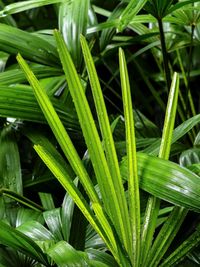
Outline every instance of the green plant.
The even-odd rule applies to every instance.
[[[197,12],[200,6],[192,1],[130,1],[127,5],[125,0],[117,6],[113,1],[114,10],[107,22],[97,23],[94,10],[102,15],[109,15],[108,11],[97,6],[91,7],[90,1],[68,1],[55,5],[55,14],[59,13],[59,23],[60,31],[49,31],[46,37],[43,32],[31,33],[4,24],[0,25],[2,32],[0,44],[5,62],[10,54],[20,53],[16,58],[22,70],[17,69],[16,64],[11,64],[10,69],[0,74],[2,85],[0,92],[0,107],[2,117],[16,117],[16,121],[2,120],[1,145],[1,222],[0,239],[2,255],[0,259],[2,266],[10,265],[8,255],[13,255],[18,263],[30,266],[118,266],[173,266],[189,255],[193,261],[199,258],[194,254],[188,254],[200,243],[199,233],[198,216],[195,217],[195,228],[185,234],[183,240],[176,244],[178,231],[189,215],[188,210],[193,210],[196,215],[199,211],[199,154],[197,128],[200,119],[200,115],[196,115],[195,106],[190,89],[192,85],[190,78],[192,71],[190,65],[185,75],[185,62],[180,53],[186,53],[191,61],[194,43],[190,41],[181,43],[179,39],[172,42],[170,38],[175,32],[164,33],[164,22],[177,23],[188,6],[198,26]],[[157,126],[132,105],[139,99],[135,96],[131,101],[131,85],[133,81],[136,87],[146,84],[160,108],[165,111],[165,120],[162,128]],[[21,1],[6,7],[1,11],[1,15],[8,15],[10,25],[13,19],[10,15],[44,5],[57,3],[60,1],[27,1],[25,6]],[[29,176],[21,171],[19,155],[24,156],[17,145],[17,140],[21,141],[27,155],[34,164],[29,164]],[[126,63],[124,50],[135,64],[133,68],[140,73],[143,81],[131,78],[129,83],[130,67]],[[124,123],[119,117],[109,117],[118,111],[109,94],[114,94],[119,104],[123,104]],[[143,59],[137,60],[142,54],[150,58],[159,74],[151,73],[147,78],[145,73],[150,69]],[[52,195],[39,193],[42,205],[37,205],[37,193],[31,201],[27,196],[29,192],[41,192],[48,184]],[[159,81],[162,92],[167,101],[163,101],[161,94],[155,89],[151,79],[155,83]],[[152,115],[154,108],[147,99],[144,111]],[[132,55],[130,46],[135,43],[143,47]],[[120,46],[125,47],[119,49],[119,65],[112,60]],[[60,204],[60,196],[57,192],[67,192],[64,202]],[[111,111],[106,109],[103,93],[110,102]],[[58,197],[59,208],[55,208],[52,196]],[[126,28],[130,29],[138,35],[126,36]],[[190,34],[183,24],[186,36],[194,36],[195,27]],[[109,75],[109,81],[102,79],[106,68]],[[179,88],[184,79],[186,91],[182,92]],[[172,70],[180,66],[182,77]],[[148,29],[144,23],[152,23],[152,29]],[[78,15],[79,5],[82,5],[82,15]],[[122,98],[118,89],[114,90],[115,86],[122,89]],[[161,40],[161,48],[158,39],[158,29]],[[29,147],[31,142],[37,154]],[[76,229],[76,220],[82,221]],[[103,30],[99,40],[97,32]],[[34,123],[41,123],[42,127],[36,127]],[[177,25],[177,35],[182,36]],[[30,61],[28,66],[23,57]],[[183,137],[186,144],[180,143]],[[24,85],[27,79],[30,85]],[[179,94],[181,103],[177,103]],[[191,143],[197,147],[191,149]],[[180,157],[181,166],[177,163]],[[80,147],[75,144],[80,141]],[[25,158],[23,165],[28,162]],[[186,108],[190,109],[186,115]],[[25,205],[27,210],[20,206]]]

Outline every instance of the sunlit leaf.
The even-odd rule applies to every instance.
[[[179,166],[178,164],[152,156],[143,153],[137,152],[138,164],[138,173],[140,180],[140,187],[155,196],[170,202],[176,205],[184,207],[199,212],[199,191],[197,186],[200,182],[199,176],[186,169]],[[127,179],[127,160],[125,157],[121,164],[121,172],[123,178]]]
[[[123,187],[121,179],[120,174],[119,166],[111,130],[110,124],[101,89],[100,84],[90,52],[87,44],[84,38],[85,37],[81,37],[81,43],[84,57],[89,77],[94,100],[98,118],[103,140],[107,161],[106,163],[101,149],[99,144],[98,136],[96,142],[98,145],[91,147],[91,145],[88,146],[89,152],[95,153],[94,156],[98,151],[99,159],[101,154],[101,164],[104,162],[105,169],[108,165],[107,173],[101,169],[101,171],[98,167],[98,174],[96,168],[96,174],[98,177],[99,180],[101,174],[101,181],[102,179],[102,175],[107,176],[107,184],[109,180],[110,185],[109,188],[111,200],[114,204],[111,210],[109,206],[109,212],[112,217],[113,222],[124,243],[125,248],[128,250],[131,248],[130,237],[130,225],[128,222],[128,210]],[[105,180],[103,185],[99,184],[102,191],[103,199],[106,193],[106,198],[108,198],[108,193],[105,187]],[[97,164],[100,164],[100,160],[97,161],[97,157],[93,158],[93,154],[90,154],[91,160],[93,163],[94,170]],[[88,123],[88,125],[82,129],[87,133],[90,127]],[[89,145],[89,139],[91,140],[92,136],[86,135],[86,141]],[[78,107],[81,103],[80,98],[77,102],[77,109],[79,109]],[[89,121],[92,123],[92,116]],[[82,118],[83,120],[83,116],[79,113]]]
[[[128,176],[129,210],[130,208],[129,214],[131,223],[132,231],[132,237],[133,253],[134,257],[133,259],[133,263],[136,267],[139,263],[140,251],[140,204],[139,183],[137,167],[136,142],[135,133],[134,119],[133,114],[132,101],[130,87],[128,72],[124,53],[121,48],[119,51],[119,57],[120,73],[122,92],[123,101],[124,109],[125,127],[126,133],[126,145],[128,168]]]

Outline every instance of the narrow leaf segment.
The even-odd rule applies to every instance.
[[[63,151],[65,155],[69,161],[76,174],[78,175],[88,194],[92,203],[97,203],[101,204],[93,185],[83,164],[67,133],[56,112],[45,91],[41,86],[39,82],[36,78],[33,73],[30,69],[27,64],[19,54],[17,59],[27,78],[27,79],[32,86],[33,87],[35,96],[53,132]],[[108,238],[100,231],[98,227],[94,227],[97,231],[102,237],[109,247],[116,258],[117,261],[116,250],[115,238],[113,237],[111,229],[110,229],[109,236],[112,236],[112,240],[109,240],[109,243],[107,242]],[[37,152],[43,159],[49,168],[53,167],[52,162],[53,158],[51,156],[51,161],[47,155],[48,155],[44,148],[39,145],[34,148],[38,151]],[[57,178],[61,177],[59,181],[60,181],[62,185],[68,186],[68,191],[70,187],[69,179],[67,183],[62,174],[54,173]],[[100,216],[99,220],[102,221],[104,218],[105,222],[104,223],[110,228],[110,226],[105,216],[102,219],[102,214],[96,214],[97,218]],[[87,218],[93,226],[95,226],[94,221],[91,220],[91,217],[87,216]],[[81,201],[76,204],[80,207]],[[52,169],[53,173],[56,169]],[[84,209],[82,208],[82,212],[84,213]],[[112,246],[111,248],[110,242],[112,242]],[[76,201],[76,199],[73,200]]]
[[[132,231],[133,252],[132,259],[133,266],[139,266],[140,246],[140,206],[139,187],[139,183],[137,165],[136,145],[134,125],[133,111],[131,97],[130,87],[127,67],[124,52],[120,47],[119,54],[120,72],[122,93],[124,109],[125,124],[126,134],[126,145],[128,168],[128,182],[129,204],[129,209],[130,219]]]
[[[113,189],[114,194],[112,199],[117,198],[116,207],[117,214],[115,215],[117,219],[112,222],[121,233],[120,234],[122,237],[125,248],[129,251],[129,255],[131,256],[131,244],[130,225],[128,211],[124,190],[120,173],[119,165],[115,148],[114,142],[107,112],[99,80],[89,48],[85,39],[82,35],[81,38],[81,42],[84,58],[90,81],[93,96],[97,113],[102,136],[103,138],[103,142],[106,155],[107,164],[111,175],[111,179],[110,183]]]

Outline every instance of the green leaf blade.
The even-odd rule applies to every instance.
[[[135,134],[135,130],[132,105],[130,87],[127,67],[124,53],[122,49],[120,49],[119,52],[120,72],[122,92],[124,109],[125,124],[126,134],[126,146],[128,166],[128,181],[129,203],[129,209],[132,232],[133,254],[133,258],[132,258],[134,266],[139,266],[140,246],[140,206],[139,187],[139,183],[137,166],[136,145]]]
[[[12,247],[12,248],[22,252],[42,263],[46,266],[49,266],[46,256],[42,251],[38,245],[31,239],[25,235],[14,229],[1,221],[0,222],[0,236],[1,244]]]
[[[92,204],[96,213],[98,219],[101,223],[107,225],[103,230],[102,228],[94,216],[92,211],[73,181],[70,176],[70,172],[69,172],[63,159],[46,137],[40,134],[33,132],[28,132],[27,134],[28,136],[34,144],[34,148],[38,154],[50,170],[69,194],[73,200],[82,212],[86,218],[96,231],[102,238],[110,250],[117,259],[117,253],[116,255],[117,248],[115,243],[115,239],[113,235],[112,230],[105,217],[105,216],[101,210],[100,205],[96,202]],[[63,210],[62,215],[62,220],[64,219],[63,216]],[[64,237],[66,235],[63,233]]]
[[[179,166],[179,165],[170,161],[165,160],[146,154],[137,151],[138,167],[138,173],[140,181],[140,187],[144,190],[157,197],[165,200],[178,206],[182,206],[200,213],[199,193],[200,194],[198,185],[200,184],[199,176],[193,173],[187,169]],[[127,158],[125,157],[121,164],[121,172],[123,179],[127,179],[128,176],[127,171]],[[162,177],[163,179],[159,178]]]
[[[0,88],[0,116],[5,118],[6,117],[11,117],[15,116],[15,118],[27,121],[38,122],[42,124],[47,123],[43,114],[34,96],[32,88],[30,86],[20,85],[13,85],[12,87],[8,87],[3,85]],[[67,129],[72,129],[76,131],[80,131],[80,127],[77,121],[77,117],[72,113],[70,109],[67,110],[56,103],[54,99],[51,100],[57,112],[63,123]]]
[[[46,118],[48,123],[50,126],[60,145],[73,167],[76,171],[79,176],[82,180],[83,184],[87,185],[87,189],[91,199],[95,202],[98,202],[98,198],[93,186],[80,158],[77,153],[68,135],[55,110],[46,93],[32,72],[29,68],[27,64],[19,54],[17,58],[21,67],[25,73],[27,78],[29,82],[32,86],[34,90],[35,96]]]
[[[198,228],[197,230],[186,239],[171,255],[165,259],[163,263],[161,263],[160,267],[168,267],[173,266],[180,262],[192,249],[198,245],[199,245],[200,241],[200,232]]]
[[[118,214],[116,214],[116,221],[113,221],[113,223],[117,228],[120,222],[120,226],[121,236],[123,240],[124,245],[127,250],[131,248],[130,235],[130,226],[129,222],[128,209],[125,197],[124,190],[121,178],[117,156],[113,139],[110,125],[101,89],[100,84],[93,61],[89,48],[83,36],[81,36],[81,43],[85,61],[90,81],[93,96],[97,113],[99,123],[103,139],[104,146],[108,165],[110,172],[112,181],[111,185],[115,193],[118,200],[118,203],[115,204],[119,206]],[[117,219],[119,216],[122,220]]]
[[[126,8],[125,8],[120,17],[118,26],[117,27],[119,31],[122,31],[129,23],[132,18],[141,10],[148,0],[131,0]]]
[[[1,31],[0,40],[0,47],[1,51],[7,52],[7,53],[15,55],[18,53],[20,53],[26,58],[34,62],[37,62],[45,65],[56,66],[58,65],[58,57],[57,52],[55,46],[54,46],[47,41],[40,37],[31,33],[21,30],[20,29],[3,24],[0,23],[0,33]]]
[[[54,109],[52,104],[48,98],[44,90],[32,72],[29,68],[27,64],[19,54],[17,58],[21,67],[25,73],[27,78],[29,82],[32,86],[37,100],[49,124],[63,151],[77,174],[81,180],[89,196],[92,203],[100,203],[99,199],[91,181],[85,168],[66,131]],[[88,218],[93,227],[98,230],[99,233],[111,249],[115,255],[115,249],[113,250],[110,244],[107,239],[107,237],[97,226],[91,213],[88,209],[85,209],[86,205],[84,198],[81,197],[79,192],[68,175],[64,171],[65,175],[60,171],[64,167],[60,164],[60,168],[59,170],[52,155],[48,151],[47,147],[44,147],[37,143],[34,147],[36,151],[55,176],[63,186],[66,189],[70,192],[70,195],[73,195],[74,200],[78,206],[84,214],[86,218]],[[100,221],[104,219],[105,223],[109,225],[106,218],[100,218]],[[115,243],[113,242],[112,246],[115,247]],[[111,231],[108,235],[112,236]],[[93,127],[95,127],[94,122],[93,123]],[[115,240],[114,236],[112,240]],[[85,108],[84,111],[85,114]]]
[[[80,67],[82,63],[82,56],[80,43],[79,38],[80,38],[80,34],[85,35],[86,35],[88,20],[89,4],[90,6],[89,0],[81,1],[83,0],[77,0],[75,1],[65,1],[60,5],[59,12],[59,30],[60,30],[62,34],[75,64],[77,68],[81,68]]]
[[[39,145],[34,145],[35,150],[51,171],[59,181],[61,184],[67,191],[72,197],[74,201],[79,208],[90,223],[103,239],[110,249],[110,244],[105,234],[97,223],[92,212],[87,203],[81,194],[76,187],[71,179],[66,172],[65,168],[54,158],[52,154],[47,147],[46,147]],[[109,231],[109,234],[112,235],[112,231]],[[101,215],[101,220],[105,220]],[[112,239],[113,241],[113,236]],[[112,252],[112,247],[111,250]]]
[[[177,73],[175,73],[172,80],[171,89],[169,95],[167,109],[166,109],[164,125],[162,138],[161,141],[159,157],[162,158],[167,159],[169,158],[172,140],[173,131],[174,127],[175,119],[176,115],[178,98],[179,84],[179,77]]]
[[[197,115],[192,117],[185,121],[177,127],[174,129],[172,139],[172,144],[179,140],[182,137],[186,134],[195,126],[200,122],[200,116],[199,114]],[[155,156],[159,154],[159,149],[161,142],[161,140],[156,140],[152,145],[143,150],[144,153],[147,153]]]
[[[22,194],[23,190],[22,184],[22,180],[21,167],[19,153],[18,147],[15,135],[13,130],[12,127],[8,126],[1,131],[0,136],[0,144],[1,148],[0,155],[0,163],[1,161],[0,170],[0,188],[4,188],[16,192],[14,193]]]
[[[63,1],[61,0],[40,0],[34,1],[36,0],[31,0],[29,1],[21,1],[17,3],[15,3],[5,6],[3,10],[1,11],[0,12],[0,17],[2,17],[13,14],[21,12],[27,10],[40,7],[46,5],[58,3]]]
[[[55,262],[58,266],[63,267],[67,267],[65,266],[72,267],[89,267],[86,260],[88,258],[82,253],[77,251],[65,241],[60,241],[54,246],[48,250],[48,254]]]

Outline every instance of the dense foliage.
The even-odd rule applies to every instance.
[[[49,266],[140,267],[200,266],[199,246],[200,242],[199,214],[200,210],[200,169],[199,98],[198,81],[200,73],[200,4],[198,0],[116,0],[110,1],[90,0],[48,0],[6,1],[0,0],[0,176],[0,267],[31,266]]]

